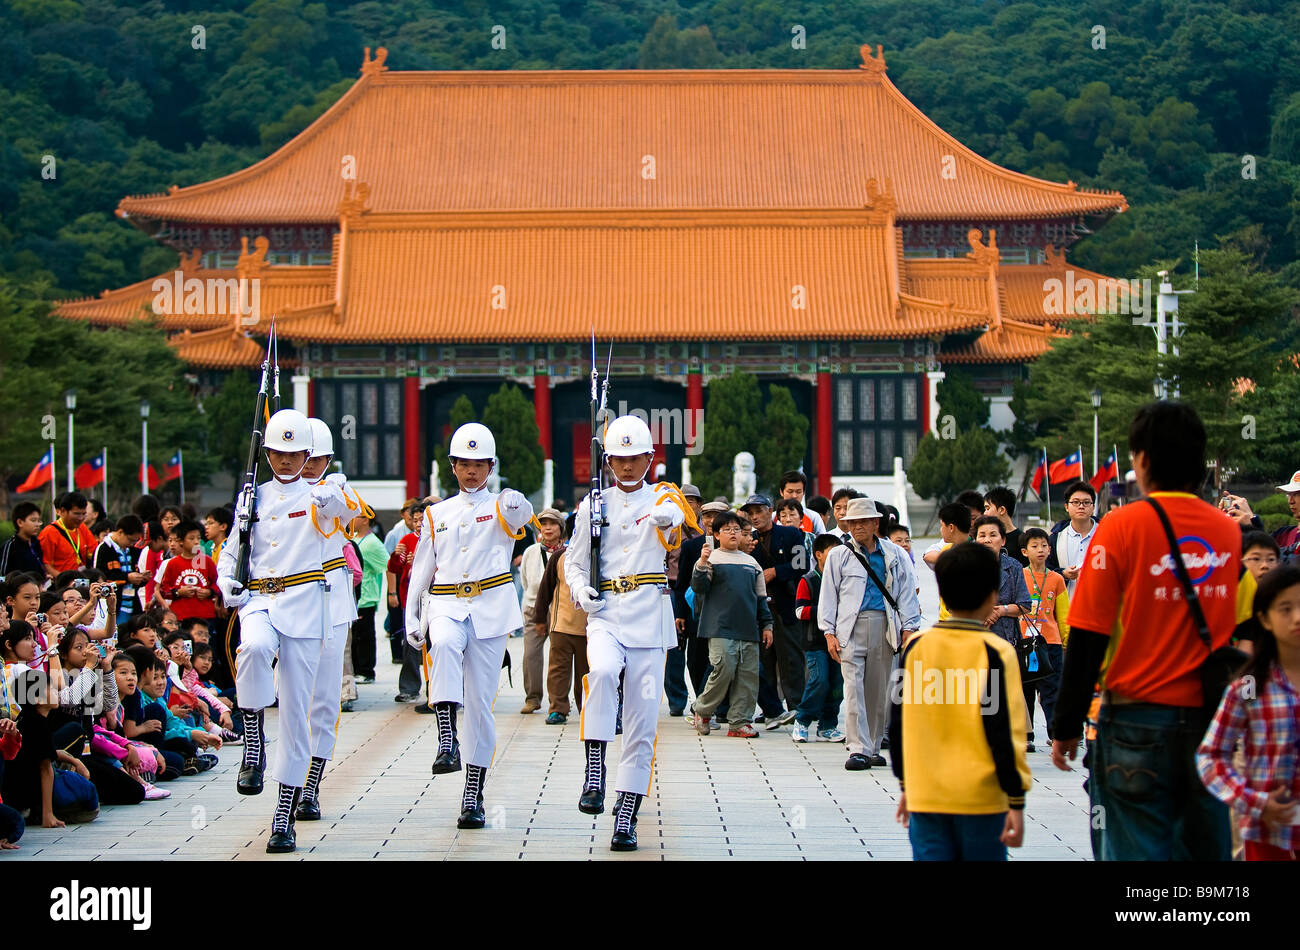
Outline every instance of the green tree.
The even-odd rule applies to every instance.
[[[236,369],[227,376],[220,389],[203,403],[204,416],[207,423],[208,450],[218,471],[240,472],[246,464],[251,433],[250,428],[256,403],[260,371]]]
[[[532,402],[525,396],[518,385],[504,382],[499,389],[488,398],[482,421],[494,434],[503,484],[527,495],[534,493],[542,487],[544,475],[544,456]]]
[[[446,497],[460,490],[451,469],[449,459],[450,437],[462,424],[478,420],[478,415],[467,395],[462,394],[454,402],[449,412],[448,421],[447,440],[434,445],[434,454],[437,465],[440,496]]]
[[[808,443],[809,419],[799,412],[790,390],[784,386],[773,384],[768,386],[769,398],[764,413],[762,435],[757,444],[755,454],[757,471],[762,473],[760,484],[775,493],[776,481],[784,471],[800,468],[804,461]]]
[[[5,340],[5,358],[0,369],[0,461],[0,508],[8,504],[8,490],[20,482],[53,441],[56,449],[56,478],[60,488],[66,484],[66,411],[63,393],[70,388],[78,393],[75,423],[76,465],[108,448],[110,500],[117,507],[138,492],[141,442],[138,407],[143,399],[151,404],[149,443],[151,463],[158,469],[178,449],[184,452],[187,483],[195,488],[215,467],[202,448],[206,425],[185,375],[185,368],[158,328],[142,320],[124,328],[99,330],[82,323],[51,318],[47,286],[19,285],[0,277],[0,339]],[[171,498],[179,493],[175,482],[167,484],[159,494]]]
[[[764,417],[758,380],[753,374],[733,373],[729,376],[714,378],[707,386],[707,399],[702,422],[702,449],[691,460],[691,476],[705,498],[721,495],[731,498],[734,455],[742,451],[753,452],[763,436]],[[767,472],[760,469],[757,473],[759,480],[776,478],[781,472]]]
[[[950,501],[964,490],[1003,484],[1010,474],[1010,467],[999,449],[997,437],[987,429],[969,428],[952,439],[941,439],[928,432],[919,442],[916,454],[908,471],[908,478],[917,494],[924,498],[932,499],[940,506]]]
[[[959,432],[970,428],[987,426],[990,418],[990,401],[978,391],[967,372],[955,366],[948,369],[943,380],[935,387],[940,416],[952,416],[954,425]]]

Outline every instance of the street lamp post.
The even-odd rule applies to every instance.
[[[1099,434],[1098,417],[1098,411],[1100,407],[1102,398],[1102,393],[1099,387],[1095,387],[1091,393],[1091,399],[1093,410],[1093,468],[1094,474],[1098,469],[1099,462],[1098,455],[1099,450],[1098,445]]]
[[[65,392],[65,402],[68,413],[68,422],[67,437],[68,441],[67,458],[67,491],[71,492],[74,487],[74,446],[73,423],[74,411],[76,407],[76,391],[70,389]]]
[[[140,471],[141,495],[148,494],[148,479],[147,475],[148,465],[147,459],[148,439],[148,419],[150,411],[149,401],[143,400],[140,406],[140,413],[142,421],[142,451]]]

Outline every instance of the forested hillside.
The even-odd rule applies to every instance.
[[[1040,176],[1123,190],[1133,209],[1075,248],[1078,263],[1126,276],[1152,260],[1180,258],[1188,265],[1193,240],[1207,247],[1234,231],[1256,260],[1298,286],[1295,258],[1300,180],[1300,2],[941,2],[937,0],[652,2],[557,0],[429,3],[415,2],[111,2],[107,0],[6,0],[0,14],[0,273],[24,279],[45,275],[55,291],[84,294],[151,275],[173,264],[175,256],[111,215],[120,196],[202,181],[244,167],[282,144],[334,101],[356,76],[364,46],[386,45],[392,69],[654,68],[675,66],[853,68],[861,43],[883,44],[892,78],[909,98],[973,149],[1006,166]],[[44,177],[52,155],[55,178]]]

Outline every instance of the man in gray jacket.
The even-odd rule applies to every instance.
[[[870,498],[853,498],[839,524],[852,540],[830,550],[826,556],[817,619],[832,659],[841,663],[846,704],[847,771],[888,765],[880,750],[889,708],[889,683],[892,659],[907,637],[919,629],[921,620],[912,562],[905,551],[877,534],[881,514]]]

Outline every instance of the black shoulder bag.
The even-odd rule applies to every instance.
[[[1210,652],[1200,668],[1203,697],[1203,706],[1212,713],[1218,706],[1227,687],[1236,677],[1249,658],[1244,652],[1229,644],[1214,650],[1207,623],[1194,586],[1184,563],[1175,533],[1166,512],[1156,500],[1150,497],[1140,498],[1154,508],[1162,524],[1170,550],[1175,575],[1182,584],[1185,599],[1191,612],[1199,637]]]

